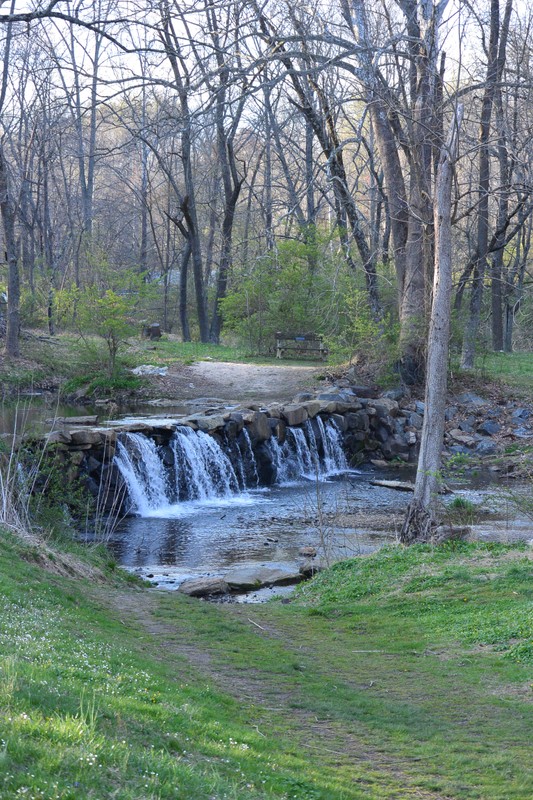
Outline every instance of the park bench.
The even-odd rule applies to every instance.
[[[320,335],[314,334],[288,334],[276,332],[276,357],[280,359],[285,358],[319,358],[324,361],[328,355],[328,350]]]

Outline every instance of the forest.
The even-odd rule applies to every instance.
[[[114,340],[154,320],[186,341],[240,340],[253,353],[271,353],[276,330],[320,332],[333,350],[348,358],[357,347],[380,347],[394,360],[407,384],[421,380],[424,369],[435,262],[435,213],[438,164],[460,110],[462,121],[451,163],[449,218],[453,289],[451,344],[463,367],[472,368],[476,353],[530,347],[532,178],[532,12],[520,3],[407,0],[329,0],[311,8],[303,3],[197,0],[182,3],[165,0],[74,2],[55,0],[20,3],[14,0],[0,4],[0,29],[3,60],[0,94],[0,198],[3,242],[0,281],[6,308],[2,315],[7,355],[18,356],[20,327],[97,332],[115,319]]]

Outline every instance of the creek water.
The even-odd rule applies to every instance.
[[[276,476],[270,487],[260,487],[258,471],[249,437],[221,446],[212,436],[178,425],[167,447],[159,447],[141,434],[127,434],[117,450],[116,463],[127,485],[133,514],[120,522],[109,534],[109,543],[119,563],[160,588],[176,589],[184,579],[202,576],[222,576],[234,566],[298,566],[300,548],[310,546],[317,550],[317,561],[326,565],[342,558],[369,553],[387,542],[394,542],[410,494],[370,483],[375,478],[398,478],[398,469],[349,469],[342,450],[340,434],[332,421],[290,429],[282,446],[273,438],[269,443]],[[463,480],[454,488],[467,499],[491,505],[490,473]],[[504,532],[492,523],[476,531],[481,538],[511,538],[510,526]],[[527,521],[518,531],[515,524],[512,537],[527,537]],[[267,590],[247,596],[258,601],[272,593]],[[401,478],[414,477],[414,469],[403,468]]]
[[[157,447],[153,440],[139,434],[125,434],[116,454],[116,463],[128,488],[131,515],[110,526],[105,538],[119,563],[160,588],[176,589],[184,579],[206,575],[218,577],[237,565],[299,565],[299,550],[306,545],[317,549],[317,561],[325,565],[346,557],[368,553],[395,539],[410,494],[371,484],[373,478],[399,478],[398,469],[349,469],[342,450],[341,437],[333,424],[320,421],[313,425],[290,429],[282,446],[273,437],[269,444],[275,476],[270,487],[261,486],[252,446],[244,431],[240,439],[221,446],[212,436],[178,425],[167,447]],[[517,518],[491,474],[463,477],[453,488],[466,499],[503,510],[502,519],[475,525],[475,533],[479,538],[507,540],[528,539],[533,535],[530,520]],[[14,407],[4,406],[0,422],[3,433],[46,429],[48,417],[92,414],[99,409],[39,404],[32,400]],[[246,596],[248,600],[262,600],[271,593],[267,590]],[[414,478],[414,470],[401,469],[401,479]],[[152,424],[168,422],[151,416],[143,419]],[[130,421],[140,420],[138,408]],[[88,541],[96,536],[86,533]]]

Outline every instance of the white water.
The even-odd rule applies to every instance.
[[[232,460],[214,437],[186,426],[178,426],[166,448],[157,447],[153,440],[141,434],[129,433],[118,443],[115,462],[126,484],[133,512],[142,517],[176,518],[188,515],[202,506],[248,505],[262,500],[257,496],[259,481],[258,468],[249,437],[245,428],[238,444],[234,439],[227,447]],[[288,428],[285,442],[281,447],[274,436],[269,443],[278,486],[289,486],[304,480],[326,480],[329,476],[348,471],[338,428],[330,420],[325,424],[318,418],[316,429],[309,420],[303,428]]]

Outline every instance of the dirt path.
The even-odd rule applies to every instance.
[[[316,387],[317,376],[324,375],[324,368],[314,366],[270,365],[264,366],[260,365],[226,362],[200,361],[188,366],[177,364],[170,367],[167,376],[152,378],[152,392],[161,397],[178,400],[190,400],[200,398],[215,398],[227,402],[262,402],[278,400],[284,403],[300,392]]]

